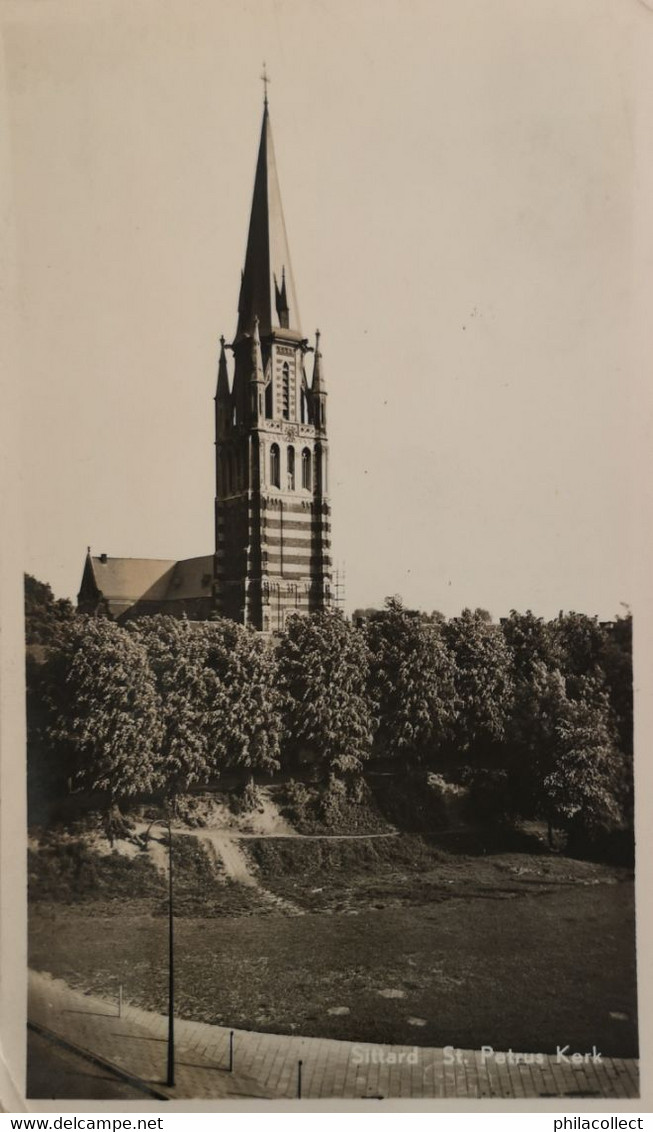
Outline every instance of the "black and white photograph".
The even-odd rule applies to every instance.
[[[624,1105],[640,1098],[635,822],[640,744],[633,737],[633,620],[637,635],[638,409],[635,353],[636,44],[653,31],[650,6],[604,0],[379,0],[219,0],[8,1],[2,18],[15,281],[21,532],[16,551],[24,581],[25,749],[11,763],[27,802],[18,851],[26,854],[26,1103],[107,1102],[401,1102],[551,1102]]]

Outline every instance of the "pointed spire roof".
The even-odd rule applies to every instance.
[[[314,393],[326,393],[322,364],[322,356],[320,348],[320,332],[318,328],[315,336],[316,342],[314,356],[314,362],[311,391]]]
[[[266,336],[271,330],[287,327],[301,334],[300,321],[277,174],[266,91],[245,262],[240,291],[237,340],[244,335],[253,333],[255,315],[259,319],[261,335]]]
[[[221,335],[220,342],[221,346],[219,360],[216,399],[228,399],[230,394],[227,362],[225,348],[225,338]]]

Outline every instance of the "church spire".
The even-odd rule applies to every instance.
[[[236,342],[246,335],[252,335],[254,327],[254,318],[258,316],[262,338],[277,329],[289,329],[301,335],[300,321],[279,186],[272,137],[267,92],[268,77],[264,71],[265,95],[263,117],[256,170],[245,261],[240,292]]]

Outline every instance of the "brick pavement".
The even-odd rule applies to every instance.
[[[44,973],[30,972],[28,1018],[63,1038],[128,1071],[171,1098],[293,1098],[297,1097],[298,1061],[302,1061],[302,1096],[307,1099],[384,1097],[401,1099],[583,1097],[615,1100],[639,1097],[638,1063],[633,1059],[605,1058],[598,1064],[560,1065],[552,1055],[537,1065],[511,1065],[488,1059],[484,1061],[479,1051],[459,1051],[459,1059],[450,1065],[443,1049],[390,1046],[234,1030],[234,1073],[228,1073],[229,1030],[223,1027],[178,1019],[175,1026],[177,1087],[169,1091],[164,1085],[166,1061],[167,1017],[126,1004],[119,1019],[116,1002],[71,989],[65,982]]]

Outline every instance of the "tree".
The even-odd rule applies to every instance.
[[[201,627],[205,638],[210,706],[207,720],[209,731],[209,748],[213,765],[217,771],[228,768],[241,768],[271,772],[278,769],[281,726],[279,693],[276,684],[276,662],[273,647],[264,637],[227,619],[217,618]]]
[[[553,726],[558,717],[561,703],[566,701],[565,681],[558,668],[559,655],[548,624],[529,610],[523,614],[513,610],[502,623],[502,629],[510,654],[514,690],[512,706],[506,725],[505,760],[513,812],[523,817],[541,816],[542,779],[550,764]]]
[[[628,814],[631,779],[628,754],[619,752],[617,741],[619,718],[611,703],[612,689],[607,673],[610,669],[617,699],[627,714],[629,677],[629,644],[626,633],[625,656],[620,655],[621,642],[608,634],[596,619],[579,614],[562,614],[549,625],[529,612],[522,616],[513,611],[502,627],[512,655],[515,688],[514,703],[508,728],[509,787],[513,794],[515,809],[524,816],[539,816],[548,820],[550,840],[553,824],[565,828],[574,839],[587,842],[600,830],[612,828]]]
[[[376,749],[385,756],[404,756],[419,762],[434,761],[444,742],[450,735],[454,716],[454,666],[443,636],[440,621],[424,618],[419,613],[406,610],[398,597],[386,599],[385,609],[372,615],[366,625],[366,638],[370,656],[370,692],[372,701],[377,705],[376,716],[378,724],[375,740]]]
[[[558,667],[559,658],[549,626],[542,618],[538,617],[529,610],[522,614],[512,609],[509,616],[504,619],[501,627],[512,658],[513,676],[516,684],[530,681],[532,665],[539,662],[551,669]]]
[[[549,667],[542,659],[534,659],[521,673],[515,684],[513,707],[507,729],[506,763],[508,771],[508,786],[513,812],[523,817],[546,819],[549,826],[549,840],[552,844],[552,811],[547,800],[544,781],[554,765],[557,739],[556,729],[567,711],[568,703],[564,678],[558,669]]]
[[[632,758],[633,750],[633,671],[632,648],[632,616],[629,614],[623,617],[618,617],[604,634],[600,662],[605,677],[607,689],[618,732],[620,748],[628,758]]]
[[[25,613],[25,628],[26,644],[48,646],[56,644],[66,626],[75,615],[71,602],[67,599],[55,599],[50,585],[40,581],[29,574],[24,574]]]
[[[207,623],[158,616],[137,619],[129,624],[131,630],[145,646],[156,684],[162,728],[162,763],[167,791],[173,796],[230,769],[242,769],[271,771],[278,768],[280,722],[274,676],[274,655],[268,643],[260,636],[229,620],[217,618]]]
[[[598,695],[586,679],[585,685],[580,685],[578,698],[568,699],[554,727],[552,764],[542,783],[544,800],[552,819],[568,831],[575,840],[585,844],[601,834],[615,829],[622,821],[623,763],[617,752],[610,723],[609,701],[605,693]]]
[[[605,646],[605,633],[597,618],[574,612],[565,613],[560,612],[557,618],[550,622],[549,626],[554,647],[557,651],[558,664],[566,680],[568,693],[572,698],[579,694],[584,678],[590,678],[598,686],[603,683],[601,661]]]
[[[49,664],[43,660],[38,660],[31,654],[32,650],[28,647],[26,662],[26,726],[27,797],[29,825],[49,824],[56,809],[67,790],[67,783],[73,772],[73,767],[61,751],[54,758],[49,731],[50,717],[48,706]]]
[[[500,627],[492,623],[484,611],[464,609],[460,616],[450,620],[443,631],[454,662],[454,682],[456,709],[455,739],[459,749],[480,752],[504,739],[506,726],[513,700],[513,682],[510,652]]]
[[[297,761],[304,752],[312,752],[326,769],[341,777],[358,775],[370,751],[372,739],[372,717],[367,688],[368,674],[368,656],[363,634],[346,622],[339,612],[321,612],[307,618],[294,616],[290,619],[277,651],[278,685],[282,702],[284,745],[290,761]]]
[[[207,634],[202,624],[162,615],[134,620],[129,623],[129,630],[145,649],[156,688],[161,735],[161,768],[168,794],[173,797],[187,790],[190,784],[207,781],[212,769],[211,739],[209,722],[214,692],[207,661]]]
[[[132,634],[109,620],[78,617],[68,626],[48,663],[44,692],[47,698],[49,721],[47,730],[54,757],[63,758],[77,785],[85,789],[105,792],[112,803],[154,789],[161,783],[160,750],[161,736],[158,699],[145,648]]]

